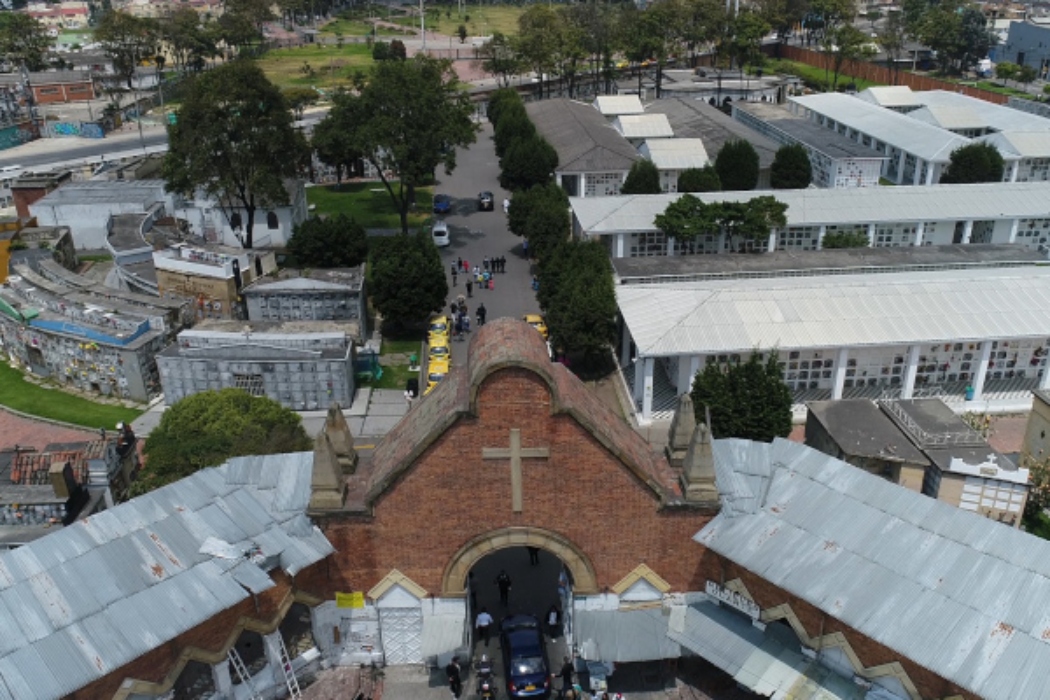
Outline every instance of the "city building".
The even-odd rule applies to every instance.
[[[662,192],[678,193],[678,178],[685,169],[698,169],[710,164],[702,139],[668,138],[658,138],[645,140],[639,148],[640,154],[655,165],[659,173]]]
[[[64,0],[59,3],[32,2],[26,5],[24,11],[31,17],[50,29],[60,30],[67,29],[82,29],[87,27],[90,16],[89,3],[77,0]]]
[[[956,247],[904,251],[832,250],[807,254],[734,255],[682,258],[682,265],[669,265],[659,260],[613,259],[622,332],[620,363],[642,422],[669,415],[677,396],[688,391],[697,372],[709,363],[724,363],[775,350],[797,403],[824,399],[941,396],[957,410],[1016,411],[1028,408],[1031,389],[1049,387],[1050,319],[1041,318],[1041,299],[1050,297],[1050,271],[1041,256],[1002,246]]]
[[[152,259],[143,265],[152,264],[159,295],[165,297],[172,295],[191,299],[197,318],[246,318],[241,296],[241,289],[277,269],[276,258],[272,250],[245,249],[211,245],[201,247],[176,242],[169,248],[150,252]]]
[[[538,133],[546,139],[558,154],[558,165],[555,170],[555,180],[570,196],[587,197],[602,197],[619,193],[622,183],[634,162],[640,158],[637,151],[621,134],[614,129],[598,110],[587,104],[566,99],[552,99],[526,102],[526,111]]]
[[[286,268],[262,276],[248,284],[241,290],[250,321],[297,321],[328,320],[353,322],[358,328],[351,336],[362,343],[367,339],[367,300],[365,290],[365,271],[363,265],[353,268],[299,270]]]
[[[989,446],[985,439],[939,399],[887,400],[875,402],[865,399],[846,399],[837,401],[808,402],[805,444],[911,490],[1019,528],[1027,499],[1029,470],[1018,466]]]
[[[90,75],[82,71],[63,70],[57,71],[29,72],[29,86],[32,92],[35,105],[62,104],[92,100],[97,97],[94,84]],[[22,86],[22,75],[17,73],[0,74],[0,86]]]
[[[667,116],[661,113],[647,113],[645,114],[629,114],[616,117],[613,121],[612,125],[633,147],[638,148],[647,141],[664,138],[671,138],[675,135]]]
[[[350,407],[355,393],[354,347],[353,334],[358,327],[333,321],[248,322],[208,319],[191,329],[180,332],[176,341],[156,356],[166,401],[172,404],[187,396],[204,391],[237,387],[257,396],[266,396],[293,410],[325,410],[334,403]]]
[[[19,173],[13,181],[3,181],[3,188],[7,190],[6,195],[0,190],[5,206],[14,205],[18,218],[27,219],[31,217],[29,206],[49,193],[72,179],[72,172],[67,170],[56,170],[38,173],[28,171]]]
[[[1031,21],[1017,21],[1010,24],[1007,38],[1003,45],[997,49],[998,60],[1028,66],[1034,69],[1038,79],[1046,79],[1050,65],[1050,27],[1043,23],[1038,24]]]
[[[779,146],[777,142],[734,119],[702,99],[668,98],[651,102],[646,105],[646,112],[665,114],[677,138],[696,138],[701,140],[710,159],[714,161],[726,142],[739,140],[748,141],[759,155],[759,177],[757,188],[764,189],[769,188],[769,171]]]
[[[787,226],[770,232],[768,240],[734,241],[724,234],[707,234],[687,243],[669,238],[656,227],[655,218],[681,195],[626,195],[597,198],[570,198],[574,236],[603,242],[612,257],[682,256],[721,253],[739,249],[793,252],[821,250],[825,236],[834,233],[852,233],[867,237],[870,247],[915,247],[957,244],[1011,244],[1041,252],[1050,248],[1050,216],[1044,203],[1050,195],[1050,184],[1041,182],[929,186],[921,189],[897,187],[786,190],[698,193],[693,195],[704,202],[739,202],[770,195],[786,205]]]
[[[769,103],[757,102],[736,102],[732,108],[733,118],[745,124],[782,145],[800,145],[806,150],[811,166],[812,185],[823,188],[874,187],[879,186],[879,181],[887,156],[835,132],[833,133],[793,114],[789,110]]]

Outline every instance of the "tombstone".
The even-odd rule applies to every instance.
[[[718,500],[718,491],[715,484],[715,472],[710,431],[706,423],[699,423],[694,431],[684,460],[681,482],[686,502],[705,503]]]
[[[315,441],[312,470],[311,487],[311,495],[309,505],[309,510],[338,510],[343,508],[345,500],[346,482],[334,447],[327,433],[323,430]]]
[[[323,434],[327,435],[333,447],[338,462],[344,473],[351,474],[356,470],[358,459],[352,435],[346,420],[338,403],[333,403],[330,407],[326,417]]]
[[[694,407],[690,394],[686,392],[680,396],[676,410],[671,423],[668,439],[668,443],[665,448],[665,453],[672,467],[676,469],[681,469],[694,432],[697,426]]]

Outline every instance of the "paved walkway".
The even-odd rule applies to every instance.
[[[94,439],[98,434],[95,430],[69,428],[42,421],[22,417],[0,408],[0,451],[13,450],[16,444],[21,447],[32,447],[39,451],[43,450],[48,444],[74,442]]]

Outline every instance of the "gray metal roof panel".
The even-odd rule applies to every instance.
[[[274,581],[261,569],[256,565],[248,561],[241,561],[234,566],[228,573],[235,581],[250,591],[255,595],[275,586]]]
[[[669,630],[668,634],[671,639],[703,657],[727,673],[735,676],[764,640],[763,633],[732,612],[725,610],[713,603],[706,602],[688,608],[682,631]]]
[[[598,658],[605,662],[621,663],[649,661],[679,657],[681,653],[680,645],[668,636],[668,616],[659,608],[625,611],[600,611],[578,610],[573,618],[575,638],[580,645],[594,645]]]

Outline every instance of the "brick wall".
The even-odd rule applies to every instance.
[[[690,509],[661,509],[658,497],[569,415],[550,415],[551,399],[547,385],[530,371],[513,368],[493,373],[479,389],[477,417],[463,418],[453,425],[375,505],[373,518],[332,517],[319,524],[337,550],[336,561],[347,562],[343,572],[333,572],[333,590],[369,590],[395,567],[434,595],[440,592],[443,573],[455,553],[472,538],[507,527],[537,527],[559,533],[583,552],[594,567],[599,588],[611,587],[642,562],[649,566],[678,590],[699,590],[698,547],[690,539],[713,515]],[[482,460],[482,447],[508,447],[510,428],[521,428],[523,447],[549,446],[551,458],[523,460],[523,513],[512,513],[509,460]]]
[[[849,642],[853,650],[866,668],[898,661],[918,689],[923,698],[944,698],[955,695],[968,699],[978,700],[979,696],[965,691],[934,673],[910,661],[891,649],[865,636],[853,628],[826,614],[817,608],[770,583],[759,576],[706,548],[700,555],[702,576],[718,582],[728,582],[738,578],[742,581],[755,602],[764,610],[782,605],[789,605],[811,638],[840,632]]]

